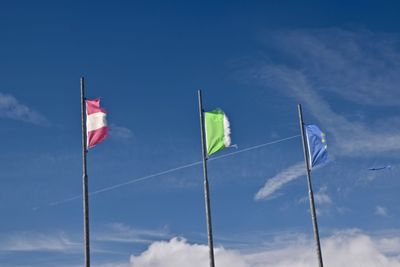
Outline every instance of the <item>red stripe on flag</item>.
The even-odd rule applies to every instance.
[[[108,137],[108,128],[110,127],[103,127],[92,131],[88,132],[87,136],[88,138],[88,148],[92,148],[93,147],[97,144],[101,142]]]
[[[106,111],[104,109],[100,108],[100,98],[96,98],[98,99],[90,100],[86,100],[86,109],[87,115],[89,115],[95,113],[101,112],[106,113]]]

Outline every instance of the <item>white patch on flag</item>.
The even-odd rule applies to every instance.
[[[98,113],[94,113],[87,116],[87,132],[93,131],[107,126],[106,114],[102,112],[96,112]]]
[[[306,135],[306,139],[308,151],[307,150],[308,154],[308,157],[309,169],[312,170],[312,158],[309,141],[309,137],[307,127],[303,126],[305,130]]]
[[[226,115],[224,113],[224,121],[223,119],[224,125],[224,143],[225,147],[229,147],[231,145],[231,141],[230,134],[231,133],[229,120],[228,119]]]

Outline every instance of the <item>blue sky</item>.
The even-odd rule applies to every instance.
[[[80,76],[85,75],[88,98],[101,97],[111,129],[111,137],[88,153],[89,191],[109,189],[90,196],[91,237],[93,266],[108,267],[208,266],[202,172],[201,164],[187,165],[201,161],[197,91],[202,88],[204,109],[222,108],[230,119],[233,143],[239,146],[218,153],[209,164],[209,173],[217,266],[252,267],[316,266],[301,143],[296,104],[302,103],[306,123],[317,124],[327,133],[330,161],[312,173],[325,266],[400,266],[399,208],[400,140],[400,25],[398,16],[399,4],[395,1],[253,1],[227,1],[194,3],[185,1],[91,1],[15,1],[1,4],[0,13],[0,143],[1,175],[0,266],[83,266],[81,181]],[[369,167],[392,166],[380,171],[368,171]],[[263,144],[267,145],[247,151],[241,150]],[[148,176],[181,167],[162,175]]]

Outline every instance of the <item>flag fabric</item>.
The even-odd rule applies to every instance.
[[[98,98],[93,100],[86,100],[86,112],[87,116],[86,118],[87,140],[87,145],[89,149],[93,147],[104,140],[108,135],[108,129],[106,117],[106,111],[100,107],[100,99]]]
[[[309,160],[309,164],[310,168],[311,168],[317,165],[327,162],[328,158],[327,150],[326,135],[320,130],[318,126],[314,125],[306,125],[306,133],[308,146]]]
[[[230,146],[231,142],[230,133],[230,125],[228,119],[225,114],[221,109],[216,109],[209,112],[204,112],[206,138],[207,154],[210,155],[223,149]]]

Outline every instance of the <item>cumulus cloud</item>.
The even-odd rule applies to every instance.
[[[301,163],[301,162],[291,166],[275,175],[275,176],[267,180],[265,184],[256,194],[254,198],[256,200],[260,200],[270,198],[272,197],[274,193],[286,184],[304,175],[305,175],[305,168],[304,163]]]
[[[400,238],[396,237],[374,237],[357,230],[348,230],[335,233],[327,238],[322,239],[322,249],[324,261],[324,265],[328,267],[352,267],[356,266],[371,267],[385,266],[386,267],[400,267]],[[316,256],[312,239],[295,239],[293,242],[283,247],[273,247],[256,252],[248,253],[226,249],[220,247],[216,249],[216,265],[223,267],[307,267],[317,265]],[[157,241],[150,245],[146,251],[139,255],[131,257],[130,261],[131,267],[187,267],[208,266],[208,249],[207,245],[191,244],[184,239],[178,238],[174,238],[169,241]]]
[[[163,241],[155,242],[144,252],[140,255],[131,257],[131,266],[134,267],[184,267],[201,267],[208,266],[209,262],[208,253],[208,247],[204,245],[194,244],[189,244],[185,239],[177,238],[176,237],[167,242]],[[216,265],[220,266],[239,267],[246,267],[248,266],[239,253],[232,251],[226,250],[223,248],[217,248],[215,251]]]
[[[357,266],[370,267],[400,267],[400,240],[398,231],[394,230],[372,234],[368,234],[356,229],[351,229],[335,232],[321,239],[324,266],[331,267],[353,267]],[[312,238],[301,233],[280,233],[262,241],[251,249],[247,247],[245,250],[235,250],[219,246],[215,247],[215,260],[217,266],[226,267],[308,267],[317,265],[314,243]],[[92,266],[101,267],[200,267],[208,266],[209,261],[208,254],[208,245],[191,243],[183,238],[175,237],[165,241],[153,241],[141,254],[131,255],[129,260],[124,261],[120,259],[115,262],[96,262]],[[81,253],[82,244],[73,242],[63,235],[53,236],[22,234],[11,236],[3,236],[0,240],[0,251],[11,253],[28,252]],[[94,250],[98,253],[110,253],[102,250]],[[76,266],[70,264],[66,266]],[[63,266],[62,262],[58,265]]]
[[[37,125],[44,126],[50,125],[48,121],[43,115],[36,111],[21,103],[12,95],[4,94],[0,92],[0,117],[12,119],[30,123]]]
[[[131,264],[126,262],[121,262],[117,263],[114,262],[110,263],[105,263],[97,264],[93,264],[94,267],[131,267]],[[75,267],[80,267],[83,265],[78,265]],[[67,266],[70,267],[72,266]]]

